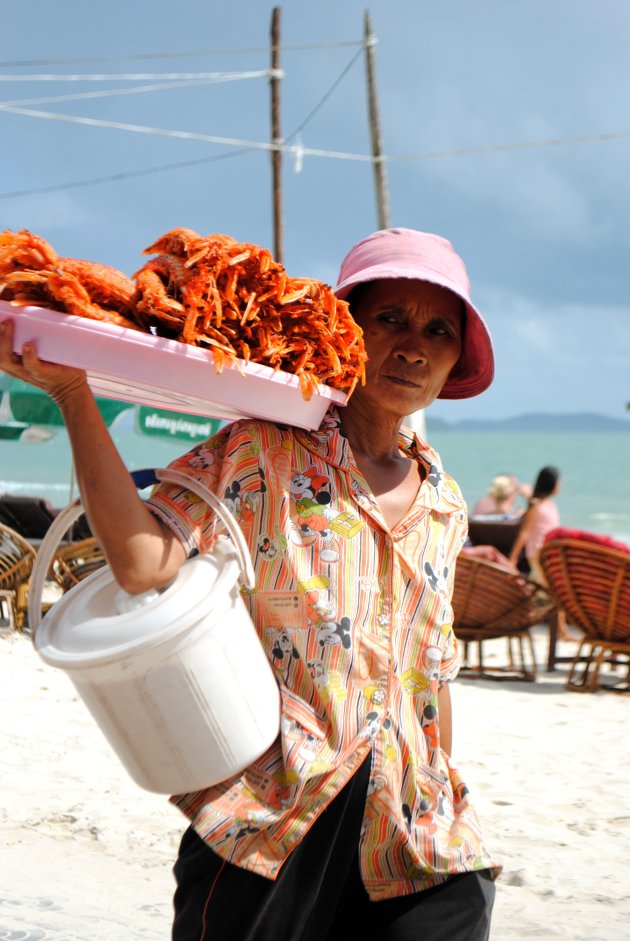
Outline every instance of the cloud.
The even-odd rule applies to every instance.
[[[598,237],[602,227],[591,198],[591,190],[584,182],[585,171],[566,160],[566,153],[559,154],[560,147],[508,152],[476,154],[418,159],[410,165],[416,182],[414,189],[423,195],[428,188],[438,186],[452,199],[457,199],[463,210],[477,212],[485,218],[503,219],[506,227],[521,238],[532,237],[550,242],[561,240],[566,244],[585,244]],[[558,130],[537,117],[535,130],[525,115],[521,121],[506,121],[503,127],[494,115],[475,109],[468,100],[465,89],[437,88],[434,102],[411,152],[447,151],[547,139],[558,136]],[[393,161],[390,172],[396,173],[402,163]],[[403,153],[398,140],[389,147]],[[410,121],[403,122],[402,115],[397,127],[409,127]]]
[[[484,299],[484,306],[492,332],[496,351],[498,388],[503,402],[513,401],[522,410],[551,410],[550,393],[561,411],[599,411],[609,414],[617,414],[630,393],[627,364],[630,360],[630,309],[618,305],[574,304],[546,305],[537,300],[503,292],[489,292]]]
[[[514,344],[518,351],[527,351],[528,355],[536,351],[539,355],[545,355],[549,349],[551,342],[550,333],[548,323],[530,317],[526,317],[517,321],[514,328]]]
[[[615,361],[630,358],[630,308],[617,305],[575,304],[545,305],[538,300],[501,291],[486,291],[483,298],[483,307],[495,333],[509,352],[515,356],[525,358],[537,354],[554,363],[582,364],[597,356],[611,357]]]

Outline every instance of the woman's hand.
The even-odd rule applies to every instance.
[[[87,388],[87,377],[85,371],[77,368],[47,362],[39,359],[34,342],[24,343],[21,356],[13,352],[14,325],[11,319],[0,323],[0,371],[36,386],[53,398],[58,405],[62,406],[76,390]]]
[[[461,550],[462,554],[475,558],[480,558],[498,565],[510,570],[517,571],[515,564],[496,547],[489,545],[479,545],[475,546],[466,546]]]

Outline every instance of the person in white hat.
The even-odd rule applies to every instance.
[[[482,393],[493,380],[493,353],[487,328],[470,298],[465,266],[446,239],[409,229],[380,230],[357,244],[342,262],[336,294],[347,299],[364,336],[368,357],[366,378],[343,409],[332,409],[314,433],[246,418],[173,463],[220,494],[249,494],[248,512],[240,517],[256,566],[257,590],[245,598],[277,677],[282,697],[281,733],[274,745],[242,773],[219,785],[172,798],[190,820],[177,859],[173,941],[346,938],[349,934],[401,941],[426,937],[434,941],[484,941],[488,938],[495,879],[501,867],[487,849],[463,777],[452,759],[449,685],[459,669],[450,603],[455,562],[466,536],[466,507],[459,488],[443,469],[437,453],[402,426],[404,417],[440,398],[464,398]],[[61,407],[72,444],[78,481],[89,521],[121,585],[133,594],[168,584],[188,557],[208,545],[213,518],[189,492],[163,484],[147,503],[142,502],[98,412],[83,371],[40,362],[33,343],[13,353],[11,325],[0,329],[0,369],[45,388]],[[275,545],[273,554],[256,551],[262,536]]]

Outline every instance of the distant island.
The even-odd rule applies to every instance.
[[[526,432],[585,432],[589,433],[604,432],[623,432],[630,433],[630,420],[617,419],[594,413],[553,414],[541,413],[530,413],[506,419],[472,419],[449,422],[431,415],[430,410],[425,413],[427,431],[470,431],[493,432],[519,431]]]

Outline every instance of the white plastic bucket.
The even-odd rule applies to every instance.
[[[82,511],[78,499],[56,518],[39,549],[32,576],[28,618],[36,650],[46,663],[65,670],[130,776],[143,788],[159,793],[176,794],[198,790],[225,780],[243,770],[272,744],[279,732],[280,700],[277,683],[239,590],[238,579],[253,590],[254,578],[249,552],[233,515],[210,491],[180,472],[162,470],[154,472],[157,479],[178,483],[207,500],[219,514],[234,542],[219,538],[211,552],[186,561],[169,587],[134,597],[121,590],[107,565],[68,591],[40,622],[41,592],[59,538]]]

